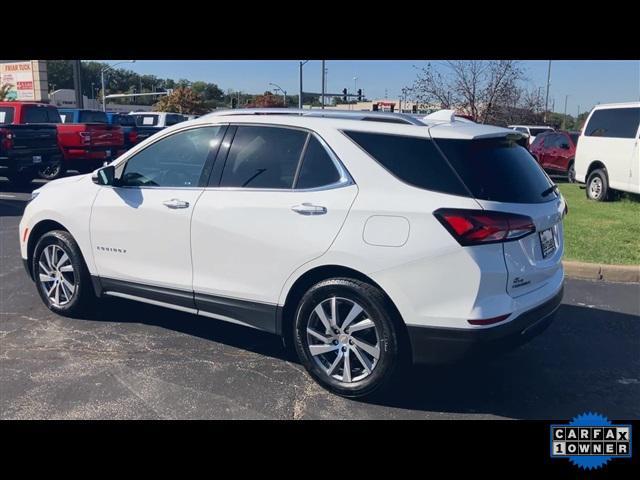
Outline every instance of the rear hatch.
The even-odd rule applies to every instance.
[[[523,140],[517,135],[505,132],[504,136],[495,136],[488,138],[465,139],[459,138],[433,138],[482,209],[529,216],[535,226],[535,231],[521,238],[502,243],[508,275],[506,289],[510,296],[517,297],[541,288],[561,270],[561,259],[563,252],[563,235],[562,220],[566,205],[553,183],[527,150],[521,146]]]
[[[13,124],[9,125],[1,125],[0,128],[7,130],[11,133],[11,144],[13,153],[18,154],[21,152],[37,153],[37,151],[44,151],[55,150],[58,148],[57,137],[57,130],[55,125],[45,124],[28,124],[22,125]]]

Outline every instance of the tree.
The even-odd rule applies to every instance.
[[[9,93],[13,86],[13,85],[7,83],[5,84],[0,85],[0,101],[8,100]]]
[[[505,112],[514,107],[521,108],[518,102],[523,95],[518,86],[523,79],[523,74],[518,62],[510,60],[473,61],[448,61],[444,63],[444,72],[436,68],[430,63],[419,71],[418,75],[410,91],[421,108],[431,108],[456,109],[461,113],[469,115],[481,123],[505,123]]]
[[[263,95],[258,95],[254,98],[252,102],[246,105],[247,108],[276,108],[283,107],[283,100],[281,96],[275,95],[270,91],[266,91]]]
[[[153,107],[157,110],[155,111],[174,112],[185,114],[191,114],[200,115],[206,113],[208,111],[201,96],[188,87],[178,87],[169,95],[161,97]]]

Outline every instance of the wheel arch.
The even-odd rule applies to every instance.
[[[61,230],[70,233],[70,231],[62,224],[54,220],[46,219],[39,222],[32,228],[28,238],[27,249],[27,260],[28,270],[31,277],[33,280],[32,261],[35,247],[39,239],[48,232],[56,230]]]
[[[389,295],[374,279],[355,269],[341,265],[329,264],[314,267],[303,273],[293,282],[286,295],[284,304],[278,307],[278,329],[286,346],[289,347],[293,345],[293,322],[296,309],[301,298],[308,289],[318,282],[332,278],[346,277],[362,281],[376,287],[383,293],[391,311],[391,316],[396,327],[401,347],[400,351],[409,356],[407,360],[411,361],[411,348],[407,328],[397,307]]]
[[[587,172],[585,178],[585,184],[588,180],[588,178],[591,173],[596,169],[600,169],[604,170],[605,174],[607,174],[607,180],[608,178],[608,173],[606,167],[604,163],[598,160],[596,160],[591,162],[587,170]]]

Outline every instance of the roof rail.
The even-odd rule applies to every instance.
[[[215,111],[199,118],[215,116],[254,115],[293,115],[314,117],[337,118],[366,121],[372,121],[407,124],[411,125],[424,126],[428,125],[424,121],[408,114],[400,113],[368,111],[349,111],[326,109],[300,109],[278,108],[257,108],[255,109],[238,109]]]

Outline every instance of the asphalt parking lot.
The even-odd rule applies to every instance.
[[[414,368],[406,373],[407,380],[398,389],[372,401],[350,401],[322,390],[283,349],[278,338],[261,332],[174,311],[117,299],[104,300],[94,314],[81,320],[57,316],[44,307],[20,261],[17,226],[29,192],[13,192],[10,185],[0,177],[0,419],[450,419],[567,419],[585,411],[596,411],[614,419],[640,419],[640,286],[636,284],[613,284],[567,279],[564,301],[553,324],[540,336],[520,349],[490,361],[449,367]]]

